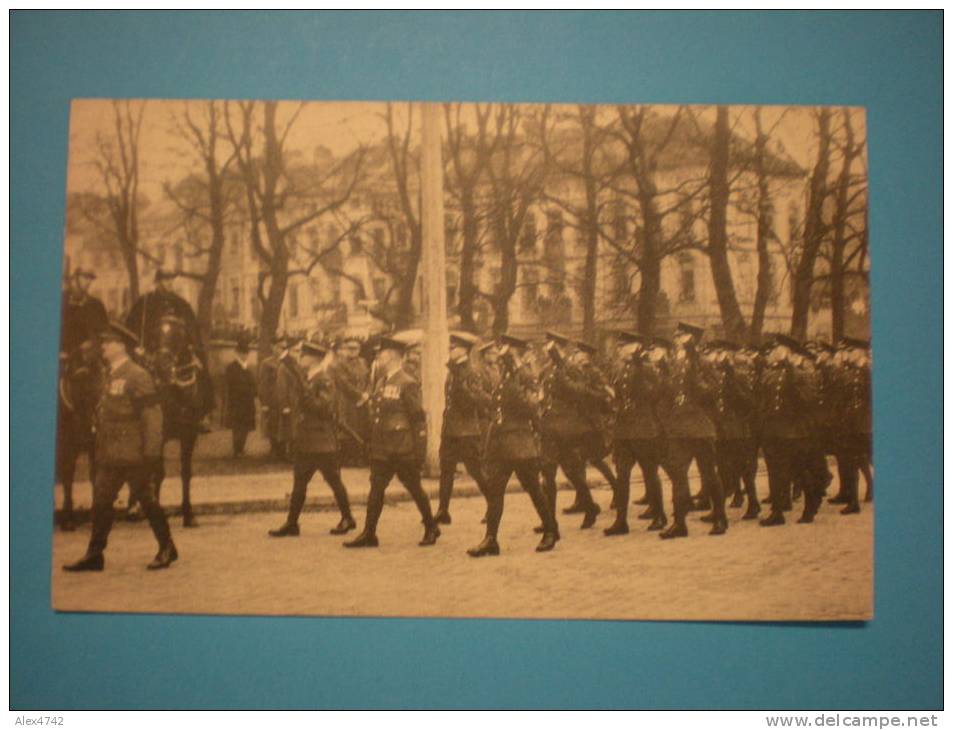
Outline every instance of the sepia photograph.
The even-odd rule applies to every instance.
[[[613,105],[468,102],[116,99],[73,99],[70,111],[56,433],[56,476],[51,488],[52,607],[57,611],[191,614],[730,621],[868,621],[874,617],[874,486],[866,111],[854,106]]]

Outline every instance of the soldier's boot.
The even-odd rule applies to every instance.
[[[356,528],[356,523],[352,516],[349,514],[341,517],[339,523],[328,532],[333,535],[343,535]]]
[[[757,500],[753,500],[749,499],[747,509],[740,519],[745,520],[752,520],[757,518],[761,511],[761,507]]]
[[[611,526],[603,530],[604,535],[609,536],[624,535],[629,533],[629,527],[627,521],[623,515],[618,515]]]
[[[657,511],[655,507],[650,505],[648,508],[638,515],[638,519],[643,520],[651,520],[655,518]]]
[[[861,508],[859,502],[855,500],[853,500],[846,505],[839,513],[843,515],[856,514],[861,512]]]
[[[583,522],[580,529],[589,529],[595,524],[597,516],[600,514],[601,510],[599,506],[594,502],[590,502],[590,504],[587,508]]]
[[[741,490],[737,490],[733,495],[730,504],[730,508],[739,508],[744,506],[744,496]]]
[[[554,531],[550,530],[543,533],[543,536],[540,542],[535,549],[536,552],[544,552],[551,551],[555,546],[557,541],[559,540],[558,531]]]
[[[498,556],[500,553],[500,547],[495,537],[487,535],[480,544],[467,550],[468,555],[475,558],[487,556]]]
[[[431,521],[430,525],[426,527],[424,536],[418,544],[421,546],[431,546],[436,544],[437,540],[441,534],[440,530],[435,521]]]
[[[667,518],[664,511],[659,511],[647,528],[647,531],[661,531],[667,526]]]
[[[785,519],[782,511],[779,511],[772,509],[771,513],[766,517],[759,520],[759,524],[763,527],[779,526],[785,524]]]
[[[376,533],[376,528],[383,509],[384,494],[383,489],[378,489],[372,481],[367,504],[367,510],[364,529],[357,537],[350,541],[343,543],[344,547],[351,548],[359,548],[378,547],[379,543]]]
[[[296,537],[300,535],[300,530],[299,525],[295,522],[287,522],[280,527],[268,531],[268,534],[273,537]]]
[[[672,525],[658,534],[661,539],[671,539],[684,537],[688,537],[688,530],[683,516],[677,516],[676,514]]]
[[[151,563],[146,566],[148,570],[156,570],[168,568],[178,557],[177,549],[170,538],[161,548]]]
[[[455,469],[456,465],[442,464],[440,477],[438,507],[437,511],[434,517],[435,523],[448,525],[452,523],[451,517],[449,511],[449,505],[451,500],[454,483]]]
[[[728,528],[728,524],[727,520],[724,516],[716,515],[715,514],[712,527],[708,534],[711,536],[716,536],[725,534]]]
[[[378,539],[374,533],[368,533],[365,527],[365,530],[353,540],[343,543],[344,547],[351,548],[379,547],[379,543]]]
[[[104,557],[102,553],[87,553],[83,558],[73,563],[64,565],[63,570],[69,572],[102,571],[104,568]]]

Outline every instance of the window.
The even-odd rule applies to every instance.
[[[537,240],[537,229],[535,217],[530,212],[525,219],[519,242],[519,251],[526,253],[535,253]]]
[[[292,318],[297,318],[299,313],[298,298],[298,285],[295,283],[289,285],[288,294],[288,300],[289,316]]]
[[[694,302],[696,298],[694,260],[690,255],[686,255],[679,258],[680,276],[680,285],[679,302]]]
[[[526,268],[523,272],[522,307],[525,311],[536,309],[539,292],[538,289],[538,271],[534,268]]]
[[[241,291],[237,281],[233,281],[231,291],[232,294],[231,299],[231,306],[229,314],[230,317],[235,318],[240,317],[240,301]]]

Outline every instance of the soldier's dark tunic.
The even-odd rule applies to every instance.
[[[614,387],[616,398],[616,415],[613,430],[613,456],[617,472],[617,487],[614,497],[618,522],[623,524],[627,522],[631,474],[633,467],[638,464],[642,472],[649,504],[655,516],[651,528],[658,529],[666,523],[661,484],[658,471],[664,445],[656,411],[660,394],[660,378],[655,368],[640,357],[628,359],[616,373]]]
[[[834,449],[838,464],[838,471],[842,490],[846,499],[845,514],[859,511],[858,481],[861,468],[870,461],[872,448],[871,385],[869,368],[847,363],[838,367],[836,371],[837,397],[834,402],[833,440],[836,445]]]
[[[319,471],[331,489],[342,518],[351,519],[351,513],[347,491],[341,479],[339,455],[339,440],[335,425],[337,404],[337,398],[333,381],[326,372],[316,371],[308,375],[298,390],[299,400],[294,411],[296,419],[293,442],[294,464],[294,480],[287,523],[294,526],[297,522],[305,501],[308,486],[315,473]]]
[[[496,539],[503,512],[505,490],[511,475],[515,473],[520,483],[529,495],[547,533],[559,533],[554,511],[549,507],[539,483],[539,440],[537,432],[536,384],[524,367],[503,374],[492,395],[493,417],[487,436],[486,461],[487,537]]]
[[[370,488],[364,534],[374,535],[383,507],[385,490],[395,475],[411,495],[428,530],[434,525],[428,498],[421,486],[421,469],[426,450],[426,417],[423,408],[419,382],[401,367],[391,373],[383,375],[376,382],[370,401],[370,438],[368,446],[370,465]]]
[[[262,410],[263,431],[271,443],[272,455],[277,457],[281,452],[280,429],[280,410],[277,399],[277,382],[278,360],[275,356],[269,356],[260,363],[258,373],[258,392]]]
[[[788,362],[767,366],[762,373],[761,390],[762,443],[768,474],[771,505],[771,515],[762,523],[775,524],[783,523],[783,511],[790,508],[790,489],[795,480],[804,486],[804,512],[801,519],[805,521],[812,519],[818,508],[824,486],[822,469],[826,471],[815,434],[816,428],[814,417],[817,394],[816,374],[812,367],[795,367]]]
[[[277,411],[278,441],[282,446],[283,451],[289,449],[293,441],[295,417],[294,410],[299,400],[299,385],[302,379],[300,365],[288,351],[278,362],[275,384],[275,407]]]
[[[107,327],[108,319],[106,310],[102,302],[98,299],[89,295],[77,296],[69,292],[64,292],[61,313],[61,337],[60,352],[65,355],[72,356],[84,341],[94,339]]]
[[[743,483],[744,492],[748,499],[748,508],[744,518],[751,519],[760,512],[755,480],[756,466],[756,448],[751,423],[754,406],[754,394],[748,373],[737,371],[734,365],[725,362],[715,370],[717,381],[713,402],[712,414],[717,433],[716,452],[717,467],[726,495],[740,495]]]
[[[224,422],[226,427],[231,429],[233,433],[233,452],[236,456],[243,453],[247,435],[251,431],[255,429],[256,422],[255,401],[257,390],[255,379],[247,365],[242,363],[236,359],[225,368],[225,387],[226,393]]]
[[[148,481],[150,465],[161,458],[162,432],[162,411],[156,399],[156,391],[151,374],[129,359],[107,373],[103,393],[96,412],[96,441],[97,467],[93,490],[92,531],[87,555],[101,554],[105,549],[113,518],[113,504],[123,484],[128,483],[133,497],[140,503],[161,549],[171,539],[166,517],[154,497]]]
[[[342,462],[356,464],[363,462],[363,446],[355,439],[355,435],[363,439],[367,434],[367,410],[357,406],[369,388],[369,372],[366,364],[361,357],[350,359],[336,359],[331,369],[331,374],[334,380],[337,394],[338,415],[339,421],[347,427],[339,432]]]
[[[584,453],[584,439],[595,429],[591,419],[602,414],[593,414],[593,402],[605,393],[579,369],[566,364],[560,365],[550,363],[543,370],[540,377],[542,391],[541,420],[543,486],[551,511],[556,512],[556,469],[560,467],[576,491],[576,505],[583,507],[586,512],[598,511],[586,481],[586,459]]]
[[[692,460],[696,461],[702,482],[702,489],[711,499],[715,525],[727,526],[724,503],[723,488],[715,467],[715,427],[708,414],[715,385],[711,371],[691,352],[683,359],[671,359],[667,375],[662,382],[663,395],[659,401],[659,416],[666,442],[662,465],[672,484],[675,528],[684,527],[686,515],[692,505],[688,474]]]
[[[471,365],[468,355],[448,364],[448,371],[445,383],[445,403],[439,452],[440,476],[438,515],[448,514],[457,464],[462,462],[482,493],[486,493],[484,475],[481,460],[482,439],[485,432],[484,422],[491,405],[490,393],[485,389],[484,381]]]

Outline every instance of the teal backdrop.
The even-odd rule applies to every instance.
[[[569,13],[138,13],[13,12],[11,16],[11,442],[10,504],[11,704],[14,709],[151,708],[549,707],[558,708],[936,708],[942,705],[942,374],[941,329],[942,13],[906,13]],[[141,97],[472,100],[862,105],[868,109],[877,492],[875,618],[866,624],[751,624],[478,620],[331,619],[56,614],[50,608],[50,553],[57,348],[69,102],[72,97]]]

